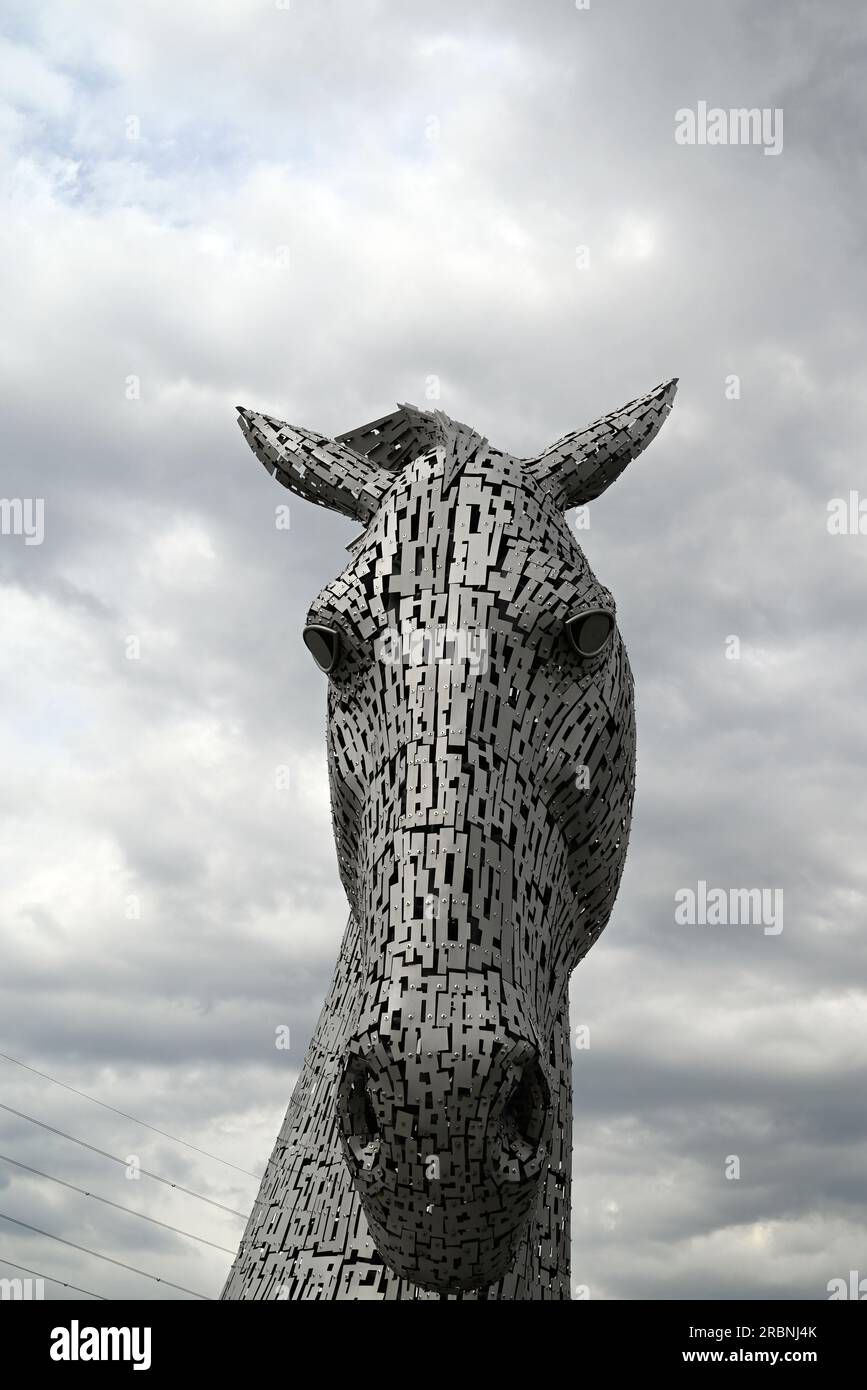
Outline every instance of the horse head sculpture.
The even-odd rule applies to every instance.
[[[380,1261],[406,1285],[445,1294],[500,1286],[539,1235],[540,1211],[548,1243],[568,1244],[570,1072],[568,985],[571,972],[607,925],[618,889],[629,835],[634,783],[635,741],[632,677],[611,594],[594,576],[563,514],[598,497],[653,439],[672,406],[677,381],[671,381],[527,460],[502,452],[465,424],[409,406],[333,440],[243,408],[238,415],[249,444],[275,478],[302,498],[356,519],[364,529],[350,545],[348,565],[312,602],[303,639],[328,679],[328,759],[338,866],[351,910],[352,951],[338,995],[330,996],[330,1084],[324,1089],[345,1166]]]

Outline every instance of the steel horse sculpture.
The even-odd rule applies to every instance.
[[[569,975],[608,923],[621,877],[630,829],[635,759],[633,683],[610,592],[596,580],[563,514],[598,497],[652,440],[672,407],[675,379],[527,460],[511,456],[447,415],[408,406],[333,440],[243,408],[238,414],[249,445],[277,480],[299,496],[362,522],[344,571],[314,599],[303,639],[328,678],[328,758],[337,857],[351,912],[332,984],[223,1294],[225,1299],[568,1299],[570,1295],[571,1059],[568,1008]]]

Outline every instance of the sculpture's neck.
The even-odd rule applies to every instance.
[[[222,1297],[226,1299],[418,1300],[439,1297],[395,1276],[384,1264],[372,1242],[358,1196],[350,1182],[337,1131],[335,1095],[353,1012],[358,940],[357,923],[349,919],[334,977]],[[467,1300],[561,1300],[570,1298],[571,1062],[567,995],[554,1034],[554,1075],[559,1078],[559,1094],[551,1096],[554,1109],[550,1162],[527,1237],[521,1243],[511,1272],[490,1289],[453,1296]]]

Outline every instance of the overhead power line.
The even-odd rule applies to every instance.
[[[94,1097],[16,1058],[0,1052],[0,1059],[21,1067],[111,1112],[129,1120],[200,1154],[223,1164],[258,1181],[261,1176],[197,1146],[170,1133]]]
[[[150,1223],[233,1256],[236,1250],[222,1246],[204,1238],[139,1212],[123,1204],[118,1203],[55,1176],[47,1174],[4,1154],[0,1154],[0,1160],[3,1160],[42,1178],[56,1183],[85,1196]]]
[[[88,1143],[1,1102],[0,1108],[80,1146],[118,1163],[126,1168],[130,1167],[126,1160]],[[238,1211],[166,1178],[139,1167],[137,1171],[144,1176],[168,1186],[173,1189],[195,1198],[246,1221],[248,1213]]]
[[[44,1274],[1,1257],[0,1263],[19,1270],[36,1277],[75,1291],[101,1301],[108,1301],[104,1296],[87,1290],[63,1280]]]
[[[151,1280],[177,1290],[192,1297],[206,1301],[212,1301],[209,1297],[186,1288],[125,1263],[114,1258],[92,1250],[12,1217],[0,1211],[0,1218],[45,1237],[56,1241],[93,1257],[97,1258]]]

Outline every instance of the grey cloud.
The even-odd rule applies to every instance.
[[[677,405],[658,442],[594,508],[581,544],[615,600],[637,680],[639,755],[636,820],[624,884],[610,928],[573,980],[573,1021],[591,1021],[592,1049],[575,1054],[574,1278],[597,1297],[824,1298],[827,1279],[863,1266],[865,981],[863,548],[867,537],[828,535],[826,502],[863,486],[863,84],[856,79],[866,20],[852,3],[696,6],[689,0],[541,9],[516,3],[400,10],[377,3],[271,11],[208,4],[120,10],[105,4],[13,7],[5,169],[10,189],[2,222],[4,495],[46,498],[45,544],[0,537],[3,617],[3,1050],[257,1172],[268,1155],[330,975],[345,915],[331,837],[324,758],[325,686],[299,640],[309,602],[343,565],[353,525],[288,498],[252,459],[234,422],[236,404],[253,405],[322,431],[343,431],[441,383],[441,405],[507,448],[530,453],[673,374],[682,378]],[[0,1164],[2,1210],[213,1296],[229,1259]],[[0,1062],[4,1101],[246,1211],[256,1184]],[[231,1247],[241,1225],[0,1112],[1,1151],[145,1211]],[[785,152],[676,146],[674,111],[698,102],[785,108]],[[677,927],[673,893],[702,879],[723,887],[783,887],[786,929]],[[167,1290],[0,1222],[6,1255],[115,1296],[172,1296]],[[742,1155],[741,1180],[724,1179],[725,1154]],[[290,531],[275,528],[275,506],[291,505]],[[741,637],[741,661],[725,660],[727,635]],[[288,1054],[273,1046],[279,1024],[292,1028]],[[741,376],[741,399],[725,399],[728,374]],[[141,660],[126,659],[128,635],[142,638]],[[141,898],[141,919],[125,917],[128,894]],[[140,140],[126,140],[128,115],[140,116]],[[126,399],[128,376],[140,377],[141,399]]]

